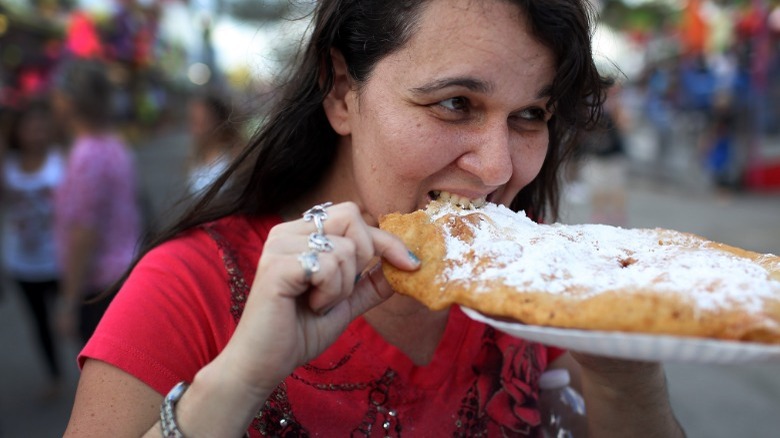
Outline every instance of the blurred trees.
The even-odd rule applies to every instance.
[[[217,5],[218,13],[222,13],[231,15],[240,20],[256,22],[266,22],[279,20],[293,13],[295,8],[295,2],[288,0],[218,0]]]
[[[616,29],[637,29],[648,30],[659,27],[675,18],[675,15],[679,12],[679,8],[667,1],[655,0],[657,1],[635,2],[627,2],[619,0],[603,0],[600,17],[602,22]]]

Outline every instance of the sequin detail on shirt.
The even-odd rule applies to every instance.
[[[250,287],[246,280],[244,275],[238,264],[235,252],[231,247],[227,240],[209,224],[201,226],[204,230],[215,242],[227,273],[231,295],[231,305],[230,312],[237,324],[243,311]]]

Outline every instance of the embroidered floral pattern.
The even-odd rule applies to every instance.
[[[487,432],[487,421],[493,422],[498,426],[504,436],[532,436],[535,428],[540,424],[540,413],[538,407],[538,389],[537,384],[542,366],[539,361],[543,353],[544,346],[534,343],[518,342],[506,336],[497,337],[494,329],[487,327],[483,339],[482,349],[473,366],[477,379],[462,401],[456,426],[455,436],[485,436]]]

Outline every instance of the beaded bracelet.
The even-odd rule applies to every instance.
[[[189,388],[189,384],[183,381],[175,385],[165,397],[161,406],[160,416],[161,422],[161,431],[164,438],[185,438],[178,426],[175,416],[175,405],[180,400],[184,393]],[[251,437],[247,431],[241,436],[245,438]]]
[[[165,397],[160,409],[161,428],[162,434],[164,438],[184,438],[183,434],[180,430],[176,421],[175,414],[175,406],[189,386],[190,385],[183,381],[175,385]]]

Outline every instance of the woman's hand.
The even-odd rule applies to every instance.
[[[313,222],[301,219],[278,225],[271,231],[263,249],[247,304],[237,330],[221,356],[229,359],[231,373],[259,394],[266,394],[298,366],[315,358],[336,339],[353,319],[392,295],[392,290],[386,282],[377,263],[361,276],[361,272],[379,257],[401,269],[414,270],[420,264],[397,237],[366,224],[357,206],[351,202],[328,207],[327,218],[323,222],[324,232],[334,248],[328,252],[317,252],[317,258],[320,269],[307,279],[299,255],[311,251],[307,240],[317,230]]]
[[[272,229],[264,245],[249,296],[236,331],[222,352],[210,363],[198,372],[188,390],[177,404],[176,413],[179,426],[185,436],[237,436],[244,431],[273,391],[296,367],[313,359],[334,342],[353,319],[391,296],[393,292],[385,280],[378,263],[359,276],[378,257],[405,271],[417,269],[419,262],[397,237],[366,224],[354,203],[344,203],[327,208],[321,231],[332,244],[332,248],[319,247],[316,258],[319,267],[306,275],[306,265],[298,257],[311,251],[309,239],[319,229],[313,222],[301,219],[278,225]],[[145,436],[159,437],[159,423],[150,428]]]
[[[310,251],[309,236],[318,229],[313,223],[302,219],[281,224],[273,228],[265,242],[248,299],[236,330],[224,350],[196,374],[189,388],[175,405],[176,422],[183,435],[188,437],[241,436],[274,389],[298,366],[316,357],[337,338],[354,318],[391,296],[392,292],[375,260],[379,257],[401,269],[414,270],[420,264],[397,237],[366,224],[355,204],[347,203],[328,207],[322,230],[334,247],[329,251],[323,246],[317,256],[319,270],[307,278],[299,256]],[[69,426],[68,434],[77,435],[96,422],[95,409],[102,418],[120,419],[115,423],[100,430],[121,430],[122,434],[138,436],[138,430],[146,430],[145,437],[160,437],[161,431],[158,410],[162,397],[135,377],[111,365],[95,360],[88,360],[83,372],[77,398],[78,420]],[[116,387],[123,388],[121,398],[132,401],[128,404],[119,403],[121,408],[105,410],[105,406],[116,403]],[[93,396],[103,397],[104,403],[92,403]],[[358,274],[370,267],[356,282]]]

